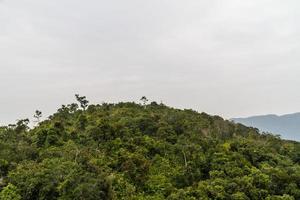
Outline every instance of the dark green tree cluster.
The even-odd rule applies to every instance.
[[[143,97],[141,104],[131,103],[88,105],[86,98],[76,95],[79,105],[75,103],[64,105],[55,113],[44,121],[40,121],[41,111],[36,112],[35,117],[39,123],[33,128],[28,127],[29,120],[21,120],[13,125],[5,126],[0,128],[0,200],[42,200],[94,200],[98,199],[109,200],[207,200],[211,199],[224,200],[296,200],[300,199],[300,143],[282,140],[278,137],[270,134],[260,134],[257,129],[251,128],[225,120],[217,116],[211,116],[191,110],[181,110],[173,108],[154,102],[148,103],[147,98]]]

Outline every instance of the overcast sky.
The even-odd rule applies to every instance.
[[[248,1],[234,0],[110,0],[0,0],[0,89],[1,93],[0,104],[0,123],[13,122],[17,119],[31,117],[36,109],[40,109],[47,115],[53,113],[60,105],[73,102],[75,92],[87,96],[92,103],[127,101],[138,101],[143,94],[150,99],[180,108],[190,108],[212,114],[217,114],[227,118],[271,113],[280,114],[300,111],[300,0],[254,0]]]

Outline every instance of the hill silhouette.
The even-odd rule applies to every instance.
[[[287,139],[293,140],[300,141],[300,113],[293,113],[295,114],[281,115],[283,116],[273,115],[268,115],[256,116],[245,118],[235,118],[232,120],[238,123],[241,123],[247,126],[255,127],[261,130],[261,131],[268,132],[281,135],[282,138]]]

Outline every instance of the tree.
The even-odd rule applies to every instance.
[[[30,121],[28,120],[30,119],[20,119],[22,120],[18,120],[16,124],[15,129],[16,133],[19,133],[27,131],[29,129],[28,125]]]
[[[146,96],[141,96],[143,97],[139,100],[142,101],[143,105],[146,105],[147,101],[148,103],[148,98],[147,100]]]
[[[85,110],[88,106],[89,101],[87,100],[85,96],[79,96],[79,94],[75,94],[76,100],[79,102],[82,109]]]
[[[37,119],[33,122],[36,122],[38,124],[39,123],[42,116],[42,112],[38,110],[36,110],[34,116],[35,119]]]

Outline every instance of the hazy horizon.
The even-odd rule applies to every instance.
[[[295,0],[279,1],[280,0],[227,1],[211,0],[172,1],[160,0],[147,1],[135,0],[123,1],[119,0],[105,1],[54,0],[50,1],[26,0],[1,0],[0,5],[0,74],[2,95],[0,101],[0,124],[12,123],[21,118],[31,118],[36,109],[43,111],[45,117],[55,112],[60,105],[75,102],[74,94],[85,95],[92,103],[130,101],[138,102],[141,96],[145,96],[151,101],[162,102],[173,107],[186,108],[221,116],[225,118],[245,117],[268,114],[275,114],[279,115],[300,112],[299,78],[300,70],[298,59],[300,54],[300,26],[298,22],[300,2]]]

